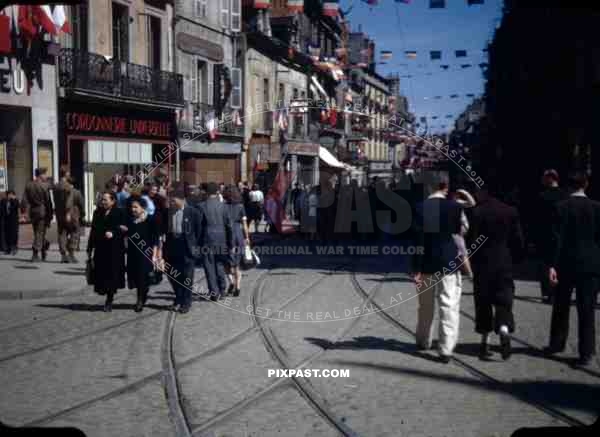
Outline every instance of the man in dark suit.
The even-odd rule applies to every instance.
[[[548,279],[548,255],[551,251],[552,218],[554,213],[554,208],[559,201],[564,200],[569,196],[559,186],[559,174],[554,170],[550,169],[545,171],[542,178],[542,183],[545,189],[540,193],[537,206],[535,213],[536,233],[536,249],[541,262],[541,276],[540,281],[542,297],[545,303],[551,303],[553,298],[554,290]]]
[[[553,248],[549,271],[549,281],[557,286],[552,313],[550,344],[545,350],[548,355],[561,352],[565,349],[569,328],[569,318],[572,289],[576,288],[576,304],[578,316],[578,347],[580,357],[576,364],[580,366],[589,366],[596,351],[595,340],[595,308],[597,290],[595,286],[600,272],[600,203],[587,198],[585,192],[589,183],[584,175],[576,175],[571,178],[570,183],[573,192],[568,199],[558,203],[556,207],[556,216],[553,234]]]
[[[203,245],[204,267],[211,300],[215,301],[219,298],[225,295],[226,287],[226,277],[225,266],[229,259],[228,255],[232,247],[232,226],[228,205],[219,200],[219,188],[216,183],[209,183],[207,187],[208,198],[202,207],[203,221]]]
[[[471,224],[467,240],[469,244],[474,275],[475,329],[482,337],[479,357],[483,360],[491,357],[488,345],[489,334],[493,331],[500,336],[502,358],[506,360],[511,356],[511,347],[509,333],[513,333],[515,329],[513,310],[514,285],[513,274],[513,263],[520,263],[524,256],[525,243],[517,210],[493,197],[485,186],[477,194],[477,205],[472,211]]]
[[[423,248],[422,253],[415,256],[413,268],[415,281],[419,298],[418,321],[416,338],[418,347],[425,350],[431,348],[432,340],[432,328],[436,296],[440,307],[439,342],[439,350],[440,358],[443,363],[449,363],[458,339],[460,314],[459,314],[462,283],[457,261],[459,257],[458,249],[451,234],[459,234],[461,229],[461,218],[464,213],[457,202],[447,199],[449,183],[446,177],[440,175],[434,183],[436,190],[423,202],[418,204],[416,208],[415,226],[416,248]]]
[[[202,237],[202,212],[194,208],[185,206],[185,191],[176,189],[171,196],[172,208],[169,215],[169,221],[164,253],[166,262],[171,265],[165,269],[173,288],[175,295],[175,301],[171,309],[184,314],[190,311],[192,300],[192,290],[194,278],[195,260],[200,254],[200,245]]]

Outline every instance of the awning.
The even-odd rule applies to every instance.
[[[346,166],[335,158],[326,148],[320,146],[319,151],[319,158],[329,166],[335,168],[346,169]]]

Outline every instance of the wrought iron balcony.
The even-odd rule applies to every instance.
[[[59,61],[59,81],[61,87],[117,98],[125,98],[145,102],[180,106],[184,104],[183,93],[183,79],[181,75],[166,71],[156,70],[146,66],[125,62],[115,59],[108,58],[98,54],[66,48],[60,50]]]

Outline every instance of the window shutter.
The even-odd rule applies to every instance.
[[[222,64],[213,64],[213,105],[216,111],[216,115],[219,117],[222,109],[221,106],[221,74]]]
[[[188,102],[191,101],[191,88],[190,71],[186,67],[185,57],[180,55],[179,60],[179,65],[178,67],[179,73],[183,75],[184,96],[184,100]]]
[[[229,24],[230,18],[229,16],[230,12],[230,0],[221,0],[221,24],[222,28],[226,29],[229,28]]]
[[[242,106],[242,76],[240,68],[231,68],[231,76],[232,90],[231,94],[230,105],[232,109],[240,109]]]
[[[191,76],[191,102],[198,102],[198,84],[199,80],[198,69],[198,63],[196,57],[192,57]]]
[[[241,32],[241,0],[231,0],[231,32]]]
[[[209,105],[213,105],[213,73],[213,69],[211,68],[211,64],[207,63],[206,73],[207,77],[207,104]]]

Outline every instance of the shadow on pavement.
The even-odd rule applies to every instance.
[[[85,276],[85,272],[83,271],[63,270],[56,270],[58,271],[54,271],[53,273],[61,275],[72,276]]]
[[[336,349],[341,350],[384,350],[405,353],[426,360],[437,362],[440,360],[436,357],[419,351],[414,343],[407,343],[392,339],[386,339],[370,336],[355,337],[351,340],[336,342],[332,342],[326,339],[308,337],[304,339],[309,342],[326,350],[332,350]]]
[[[446,374],[439,374],[413,368],[344,360],[330,360],[328,364],[378,370],[379,371],[406,375],[416,379],[433,379],[461,386],[465,386],[473,388],[500,392],[521,398],[525,398],[529,401],[542,402],[546,405],[550,405],[556,408],[566,408],[594,414],[599,414],[598,398],[600,400],[600,386],[587,384],[556,381],[523,381],[495,384],[482,380],[477,380],[470,377],[465,377]]]

